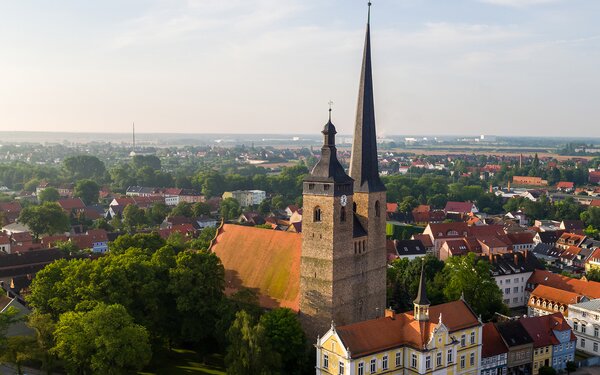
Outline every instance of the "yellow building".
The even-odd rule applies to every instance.
[[[533,369],[532,373],[535,375],[539,374],[540,367],[547,366],[552,366],[552,352],[553,350],[552,343],[547,343],[549,344],[545,346],[535,347],[534,343],[533,362]]]
[[[418,295],[414,302],[414,311],[397,314],[387,309],[383,317],[338,327],[333,322],[329,331],[321,338],[317,340],[317,355],[316,374],[348,375],[387,374],[420,374],[479,375],[481,357],[482,331],[482,323],[464,300],[460,300],[430,307],[425,290],[424,275],[422,271]]]

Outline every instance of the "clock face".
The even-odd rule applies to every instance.
[[[346,195],[342,195],[340,198],[340,203],[342,207],[346,206],[347,202],[347,197]]]

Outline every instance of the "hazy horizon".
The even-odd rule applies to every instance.
[[[340,134],[352,134],[366,18],[366,1],[318,0],[155,0],[79,2],[61,0],[49,3],[26,2],[0,2],[0,41],[3,51],[0,67],[0,131],[44,131],[90,133],[130,133],[134,121],[137,134],[285,134],[318,136],[327,118],[327,101],[334,100],[333,120]],[[600,137],[600,106],[596,105],[600,92],[600,28],[595,15],[600,14],[600,3],[581,0],[460,0],[444,3],[432,0],[375,0],[372,11],[373,64],[378,135],[471,136],[482,134],[501,136]]]

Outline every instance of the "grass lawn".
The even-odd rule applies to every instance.
[[[211,355],[204,361],[199,357],[195,351],[182,349],[173,349],[165,359],[160,363],[151,365],[143,371],[138,373],[140,375],[174,375],[187,374],[198,375],[202,374],[219,375],[226,375],[222,354],[215,354]]]

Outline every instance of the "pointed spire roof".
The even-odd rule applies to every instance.
[[[430,305],[430,301],[428,300],[426,290],[426,286],[424,270],[424,263],[423,261],[421,272],[418,293],[416,299],[412,302],[416,305]]]
[[[329,113],[329,120],[325,125],[322,131],[324,138],[324,143],[321,149],[321,157],[320,159],[311,172],[303,181],[347,183],[351,183],[352,179],[347,175],[343,167],[337,158],[337,149],[335,145],[335,136],[337,133],[335,126],[331,121],[331,107]]]
[[[361,73],[354,135],[350,173],[355,182],[354,190],[362,192],[372,192],[385,191],[385,187],[380,178],[378,169],[376,127],[375,120],[371,58],[370,31],[370,11],[371,3],[369,2],[369,8]]]

